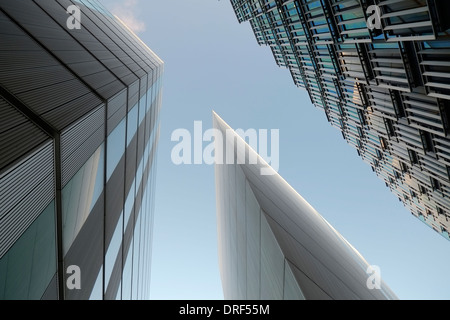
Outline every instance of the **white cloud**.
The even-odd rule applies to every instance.
[[[139,0],[125,0],[115,4],[112,9],[112,13],[125,23],[133,32],[137,33],[142,32],[146,30],[146,26],[144,21],[140,20],[137,15],[139,11]]]

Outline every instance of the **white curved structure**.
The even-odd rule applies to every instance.
[[[258,155],[258,164],[249,164],[249,160],[242,164],[218,164],[223,162],[217,161],[215,167],[219,253],[219,263],[225,299],[393,299],[398,299],[382,280],[379,289],[369,289],[368,283],[370,274],[365,273],[369,265],[359,253],[310,205],[276,172],[272,175],[261,175],[261,168],[268,167],[267,163]],[[215,112],[213,118],[214,127],[222,132],[229,147],[235,140],[244,142],[236,133],[225,135],[226,131],[231,129]],[[245,155],[239,154],[247,160],[256,152],[247,145]],[[235,161],[240,150],[234,146]]]

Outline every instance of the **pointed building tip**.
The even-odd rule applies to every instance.
[[[224,127],[224,130],[228,129],[232,129],[231,128],[217,113],[213,110],[212,111],[213,117],[213,121],[223,127]]]
[[[212,109],[212,114],[214,119],[221,120],[223,121],[221,117],[213,110]]]

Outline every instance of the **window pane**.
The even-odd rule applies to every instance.
[[[139,107],[139,125],[141,124],[145,117],[147,108],[146,107],[146,99],[147,95],[145,93],[141,99],[140,98]]]
[[[103,190],[104,183],[103,179],[104,175],[104,148],[102,144],[91,157],[75,175],[64,188],[62,192],[63,224],[63,244],[64,254],[66,254],[74,240],[90,213],[92,209]]]
[[[130,111],[128,114],[127,135],[127,146],[129,145],[132,139],[136,133],[137,131],[138,105],[136,104]]]
[[[131,291],[132,271],[132,246],[130,246],[125,262],[123,271],[122,290],[122,300],[131,300]]]
[[[107,181],[110,178],[125,151],[125,119],[123,119],[115,129],[111,133],[108,137],[107,144]]]
[[[123,232],[122,228],[123,224],[123,210],[120,216],[112,238],[110,243],[107,249],[105,257],[105,291],[108,286],[110,278],[117,258],[122,241],[122,236]]]
[[[103,267],[101,267],[96,280],[90,296],[89,299],[90,300],[102,300],[103,298],[102,290],[103,278]]]
[[[28,299],[35,300],[41,298],[53,277],[56,272],[55,214],[54,209],[54,200],[41,214],[25,232],[13,246],[0,260],[0,300],[11,299]]]

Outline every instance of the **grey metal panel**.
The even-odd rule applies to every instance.
[[[2,85],[36,113],[48,121],[56,128],[61,129],[73,122],[100,104],[101,102],[84,84],[77,79],[53,57],[2,13],[0,11],[0,61],[3,62],[0,69],[0,77]]]
[[[359,253],[324,219],[297,193],[245,143],[245,151],[234,146],[235,153],[234,164],[239,156],[245,159],[245,164],[216,165],[216,172],[223,171],[221,175],[217,174],[217,182],[223,186],[217,191],[217,198],[225,198],[218,201],[218,213],[220,220],[219,243],[226,242],[236,243],[236,238],[226,227],[227,219],[233,225],[233,218],[239,210],[236,210],[235,183],[230,174],[235,166],[240,166],[245,177],[263,213],[260,219],[268,222],[268,226],[275,237],[283,256],[290,262],[290,267],[295,266],[300,273],[291,268],[301,290],[306,298],[359,299],[395,299],[395,296],[382,280],[382,290],[370,290],[366,284],[368,277],[366,270],[369,265]],[[224,133],[230,127],[214,113],[214,127],[222,131],[227,143],[232,144],[235,138],[242,141],[235,132],[233,136]],[[222,255],[222,280],[233,283],[236,277],[230,270],[227,259],[233,259],[233,264],[237,264],[236,258]],[[261,255],[266,252],[265,262],[261,257],[261,264],[268,264],[273,257],[279,263],[283,260],[279,254],[272,253],[267,255],[269,251],[261,236]],[[258,163],[253,165],[249,163],[250,155],[257,157]],[[271,169],[271,175],[261,175],[261,169]],[[269,275],[266,271],[265,277],[269,284],[273,279]],[[236,291],[231,288],[231,295]],[[277,275],[281,274],[281,266]],[[225,219],[220,217],[226,215]],[[228,179],[224,179],[228,174]]]
[[[104,253],[103,250],[103,237],[104,199],[103,192],[90,214],[64,258],[64,263],[65,269],[71,265],[75,265],[79,267],[81,271],[81,290],[69,290],[65,286],[65,299],[70,300],[85,300],[89,298],[97,277],[97,275],[102,265]],[[66,277],[71,275],[65,274],[65,281],[67,281]]]
[[[63,187],[71,178],[83,165],[101,144],[104,140],[104,135],[105,106],[102,105],[86,116],[81,120],[64,131],[61,135],[62,178]]]
[[[127,111],[127,90],[124,90],[112,98],[107,102],[107,134],[108,136],[126,115]]]
[[[107,121],[107,135],[108,135],[113,131],[126,115],[126,103],[122,108],[111,116]]]
[[[127,102],[127,89],[123,90],[115,96],[108,100],[107,111],[107,115],[108,119],[112,117],[114,114],[122,109],[126,106]]]
[[[73,34],[66,28],[67,16],[66,9],[61,6],[55,6],[54,3],[47,1],[39,1],[37,5],[35,2],[25,0],[17,0],[19,1],[9,2],[2,8],[15,18],[17,22],[35,37],[39,39],[40,43],[54,54],[74,71],[77,75],[82,76],[85,81],[92,87],[100,92],[112,90],[116,92],[124,87],[113,74],[106,69],[92,54],[87,51],[71,36]],[[84,68],[83,64],[87,62],[90,63],[90,69]],[[78,32],[87,32],[83,28]],[[100,74],[96,77],[93,77],[94,74]],[[46,10],[43,11],[40,6]],[[50,14],[51,18],[47,15]]]
[[[132,84],[132,85],[129,86],[128,91],[128,111],[129,111],[138,103],[139,99],[139,81],[137,81]]]
[[[139,66],[129,57],[135,54],[130,50],[124,47],[123,42],[127,40],[117,36],[110,27],[107,17],[97,11],[83,5],[83,3],[77,3],[80,7],[85,18],[84,24],[86,29],[92,32],[96,35],[101,35],[97,39],[114,54],[114,59],[119,60],[126,68],[122,68],[121,80],[125,82],[128,85],[132,83],[136,78],[136,76],[132,74],[137,72],[139,77]],[[65,0],[58,0],[65,8],[72,2]],[[92,20],[95,23],[91,23]]]
[[[49,141],[32,154],[12,168],[7,171],[0,176],[0,259],[14,243],[31,224],[35,219],[48,205],[54,199],[53,150],[53,141]]]
[[[135,34],[131,32],[128,28],[123,28],[119,21],[114,20],[110,18],[111,24],[117,27],[121,35],[121,37],[127,40],[126,43],[131,50],[136,53],[136,56],[131,55],[140,67],[147,72],[155,68],[155,61],[160,59],[154,59],[152,56],[152,52],[146,48],[141,41],[137,38]]]
[[[141,77],[140,82],[140,92],[139,97],[141,98],[147,91],[147,74],[143,77]]]
[[[303,287],[307,289],[305,294],[305,299],[310,300],[332,300],[332,298],[315,283],[293,264],[286,260],[287,265],[290,267],[292,272],[298,283],[302,283]]]
[[[0,173],[5,170],[7,166],[12,165],[14,161],[16,161],[42,143],[47,140],[51,140],[51,138],[38,128],[21,113],[16,109],[0,97]]]

